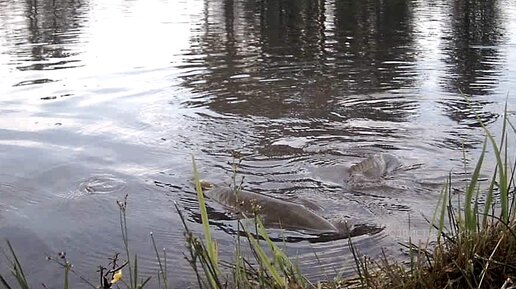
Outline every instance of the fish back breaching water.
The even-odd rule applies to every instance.
[[[394,171],[399,168],[401,164],[398,158],[394,155],[387,153],[379,153],[371,156],[353,165],[344,173],[344,180],[348,180],[354,175],[361,174],[369,178],[379,178],[384,176]]]
[[[326,219],[318,215],[304,206],[300,204],[244,190],[236,190],[228,186],[222,185],[215,185],[208,189],[204,192],[207,197],[233,210],[235,210],[247,217],[259,215],[266,226],[285,229],[298,230],[312,234],[347,234],[346,228],[338,228]]]
[[[285,229],[296,230],[311,234],[333,234],[342,237],[346,237],[378,232],[384,228],[376,226],[352,226],[344,221],[333,223],[301,204],[253,192],[242,190],[236,190],[226,185],[214,185],[203,181],[201,184],[207,197],[219,203],[229,209],[243,215],[245,217],[253,217],[257,215],[261,217],[265,226]],[[399,168],[401,164],[397,157],[391,154],[385,153],[381,153],[372,156],[347,168],[344,173],[344,180],[348,182],[354,175],[361,174],[369,178],[379,178]]]

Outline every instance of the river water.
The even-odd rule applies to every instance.
[[[506,99],[510,118],[514,120],[516,103],[516,2],[508,0],[361,1],[133,0],[96,1],[92,0],[0,0],[0,238],[10,238],[33,284],[43,283],[55,287],[62,283],[62,269],[44,258],[63,250],[79,272],[90,280],[97,280],[96,266],[107,265],[108,257],[122,248],[117,201],[128,195],[128,220],[131,251],[138,252],[141,271],[155,276],[157,266],[149,236],[152,231],[159,247],[167,248],[171,283],[174,287],[195,286],[193,272],[184,258],[183,226],[173,204],[177,202],[194,233],[202,232],[192,182],[192,154],[195,158],[202,178],[214,182],[231,182],[233,163],[237,163],[237,180],[244,176],[244,188],[278,197],[305,199],[322,207],[325,218],[379,226],[383,231],[353,238],[360,252],[375,258],[383,248],[388,256],[403,257],[398,242],[425,240],[430,236],[424,216],[431,218],[443,183],[451,172],[458,191],[482,145],[485,136],[476,119],[476,112],[494,133],[499,133]],[[329,241],[293,233],[296,241],[280,245],[301,264],[302,271],[315,280],[338,274],[353,275],[353,261],[346,239]],[[382,179],[344,186],[339,170],[381,151],[397,155],[403,164],[403,169]],[[234,223],[221,206],[208,201],[214,237],[218,240],[221,259],[231,260],[235,241]]]

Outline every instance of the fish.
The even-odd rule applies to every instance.
[[[369,178],[379,178],[384,176],[394,171],[400,167],[401,163],[399,159],[395,155],[387,153],[379,153],[371,156],[351,166],[344,171],[344,180],[346,181],[352,178],[352,176],[359,174],[363,175]]]
[[[349,235],[346,226],[336,226],[328,220],[309,209],[301,204],[245,190],[235,189],[226,185],[216,185],[203,182],[201,187],[205,188],[204,195],[210,199],[248,218],[256,216],[260,216],[265,226],[298,231],[309,234],[328,234]]]
[[[205,196],[222,205],[232,211],[249,218],[256,216],[260,216],[265,226],[300,231],[310,234],[335,234],[342,237],[346,237],[359,235],[365,232],[373,233],[383,229],[382,227],[365,225],[359,226],[354,226],[345,221],[331,222],[313,211],[303,204],[269,196],[259,193],[239,189],[235,189],[226,185],[216,185],[202,180],[201,185]],[[398,169],[401,165],[400,161],[395,155],[387,153],[379,153],[371,156],[349,167],[344,167],[344,180],[347,182],[357,175],[363,175],[369,178],[380,178]]]

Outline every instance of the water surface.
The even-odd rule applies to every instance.
[[[402,257],[398,242],[428,238],[428,227],[422,215],[431,217],[443,182],[451,171],[459,191],[466,176],[462,151],[466,152],[466,171],[470,171],[484,138],[475,113],[495,132],[499,132],[506,98],[510,117],[514,119],[516,82],[516,4],[511,1],[388,1],[384,3],[373,1],[121,1],[0,1],[0,236],[12,240],[35,285],[44,282],[51,287],[59,283],[59,268],[44,258],[63,250],[79,271],[91,280],[96,280],[95,266],[107,264],[107,258],[122,248],[117,201],[128,195],[128,217],[131,248],[138,253],[143,273],[153,275],[157,268],[148,233],[153,232],[159,247],[167,248],[171,281],[176,288],[195,284],[192,272],[184,258],[183,228],[173,202],[182,209],[192,230],[200,232],[198,209],[192,186],[191,154],[196,157],[202,178],[215,182],[231,182],[234,156],[246,189],[278,197],[306,199],[324,208],[325,218],[384,227],[379,233],[357,237],[354,241],[361,252],[374,257],[384,248],[389,255]],[[339,273],[353,275],[353,261],[345,239],[321,242],[291,231],[292,241],[284,249],[299,260],[303,270],[314,280]],[[338,171],[372,154],[386,152],[397,155],[406,168],[380,180],[345,186]],[[221,257],[230,261],[234,249],[235,224],[220,205],[208,202]]]

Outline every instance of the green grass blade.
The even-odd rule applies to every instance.
[[[26,278],[22,268],[21,264],[18,259],[12,246],[9,240],[6,240],[7,244],[12,255],[13,256],[16,268],[20,275],[23,279],[24,280],[26,280]]]
[[[196,165],[194,157],[192,155],[192,162],[193,168],[194,180],[199,206],[201,217],[206,246],[207,255],[205,259],[210,265],[203,263],[203,268],[204,268],[212,288],[220,288],[219,283],[218,276],[220,276],[220,272],[218,256],[218,249],[216,244],[214,240],[212,240],[205,200],[201,185],[198,171]],[[206,268],[204,265],[209,265]]]
[[[65,268],[64,281],[64,287],[62,288],[66,289],[69,289],[69,268]]]
[[[116,201],[119,206],[119,211],[120,225],[124,247],[126,254],[128,265],[129,271],[128,269],[129,275],[129,282],[131,285],[132,279],[133,281],[132,274],[133,274],[132,269],[131,258],[129,250],[128,230],[127,225],[126,210],[127,202],[127,194],[123,202]]]
[[[16,278],[17,282],[22,289],[29,289],[30,287],[23,271],[22,265],[21,264],[9,240],[6,240],[9,249],[14,260],[15,261],[11,261],[11,267],[12,265],[11,271],[12,275]]]
[[[493,148],[496,159],[496,162],[499,169],[498,172],[499,176],[498,185],[500,193],[501,213],[502,220],[507,223],[509,220],[509,194],[508,190],[507,177],[507,169],[506,165],[502,160],[501,151],[494,137],[481,119],[480,116],[476,110],[472,109],[475,114],[478,121],[484,130]],[[506,128],[508,122],[507,117],[507,112],[508,94],[507,96],[504,111],[504,115],[502,131],[502,140],[500,144],[500,147],[503,148],[503,143],[505,138]],[[471,107],[471,104],[467,98],[466,99]]]
[[[437,240],[439,241],[443,233],[444,228],[444,224],[446,212],[448,201],[448,183],[452,180],[450,175],[441,190],[437,204],[433,214],[431,224],[435,224],[438,219],[437,234]],[[435,226],[430,226],[429,231],[430,235]]]
[[[167,261],[167,256],[165,248],[163,250],[164,266],[164,274],[163,278],[165,283],[165,289],[168,289],[168,278]]]
[[[298,267],[294,265],[290,259],[270,238],[263,225],[262,221],[257,217],[258,227],[258,233],[266,242],[273,254],[276,264],[280,264],[280,266],[284,274],[286,275],[288,274],[291,278],[293,280],[300,283],[303,288],[307,285],[306,279],[300,272]]]
[[[18,283],[22,289],[27,289],[29,288],[27,284],[26,283],[25,279],[20,275],[18,270],[13,270],[11,272],[16,279]]]
[[[273,265],[272,261],[267,255],[258,242],[255,237],[244,228],[246,234],[252,248],[255,253],[256,253],[257,259],[262,267],[270,274],[277,285],[281,288],[286,288],[286,283],[278,271]]]
[[[10,286],[2,275],[0,275],[0,284],[1,282],[3,286],[7,289],[12,289],[11,286]]]
[[[509,188],[512,192],[512,199],[510,207],[510,217],[511,219],[515,219],[516,217],[516,197],[514,194],[515,191],[516,193],[516,184],[515,180],[516,166],[516,157],[511,168],[511,177],[508,184],[510,188]]]
[[[359,253],[352,241],[352,237],[351,237],[349,238],[348,239],[348,244],[353,257],[357,272],[362,285],[365,286],[366,283],[367,285],[367,277],[363,271],[362,265],[361,261],[359,257]]]
[[[168,289],[167,270],[166,269],[167,264],[166,261],[166,252],[164,249],[164,260],[165,264],[163,265],[159,254],[155,240],[153,236],[153,235],[152,231],[150,234],[151,238],[151,240],[156,256],[160,270],[160,274],[158,274],[158,278],[159,277],[161,273],[161,277],[162,277],[165,289]]]
[[[135,278],[131,281],[132,283],[132,288],[135,289],[137,288],[138,268],[138,261],[137,254],[135,254],[134,257],[134,269],[133,278]]]
[[[152,276],[150,276],[146,278],[139,287],[140,288],[144,288],[145,285],[150,281],[151,277]]]
[[[506,170],[501,158],[500,151],[492,135],[486,130],[486,132],[490,140],[493,147],[497,162],[499,177],[498,183],[500,194],[500,198],[502,214],[502,220],[507,223],[508,221],[508,215],[509,207],[508,209],[509,201],[507,179]]]
[[[192,161],[194,173],[194,180],[197,196],[199,203],[201,218],[203,226],[203,230],[205,235],[205,239],[209,255],[212,261],[217,262],[217,258],[216,247],[214,242],[211,237],[211,232],[209,227],[209,223],[208,216],[206,208],[205,200],[200,181],[199,176],[194,157],[192,155]]]
[[[488,225],[488,216],[494,214],[494,208],[492,213],[490,210],[492,210],[492,206],[494,199],[494,188],[496,181],[496,177],[497,169],[499,168],[495,168],[495,170],[491,179],[491,180],[486,196],[483,215],[482,226],[483,229],[486,229]]]
[[[500,193],[501,213],[503,222],[508,222],[509,200],[508,192],[507,175],[506,165],[502,160],[501,152],[499,147],[495,139],[489,130],[481,120],[477,112],[475,111],[478,120],[480,124],[484,130],[493,148],[496,161],[498,168],[498,172],[499,176],[498,185]],[[505,118],[507,113],[505,113],[504,118],[504,122],[503,126],[505,129],[507,123]],[[503,137],[501,146],[503,144]]]
[[[486,148],[487,141],[485,139],[482,150],[469,183],[465,195],[464,214],[465,226],[468,232],[475,232],[477,225],[475,212],[472,208],[473,201],[473,197],[474,193],[478,186],[478,180],[480,175],[480,171],[483,164]]]

